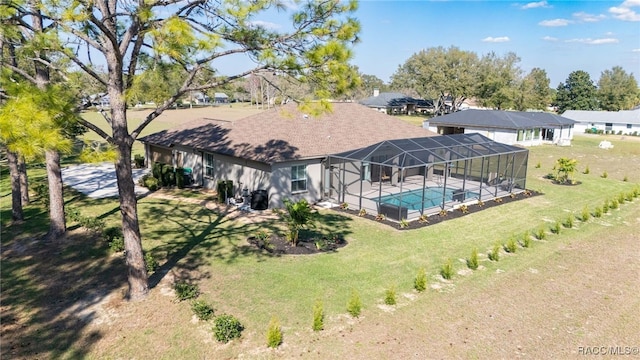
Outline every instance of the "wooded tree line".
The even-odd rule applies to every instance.
[[[362,86],[368,86],[370,92],[375,87],[385,90],[399,91],[410,96],[434,100],[438,100],[446,96],[451,98],[452,111],[456,111],[465,99],[474,99],[480,106],[496,109],[526,110],[531,109],[545,110],[550,106],[555,106],[560,113],[570,109],[579,110],[604,110],[613,111],[630,109],[640,103],[640,90],[634,76],[618,66],[602,72],[596,86],[587,72],[578,70],[571,73],[565,82],[560,83],[555,89],[551,88],[548,76],[544,69],[535,68],[526,74],[518,65],[520,58],[513,52],[500,57],[493,52],[480,56],[453,46],[448,48],[438,47],[426,49],[414,54],[401,65],[392,76],[390,84],[386,85],[374,76],[363,76]]]

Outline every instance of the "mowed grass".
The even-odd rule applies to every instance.
[[[135,353],[144,358],[185,354],[189,357],[237,357],[265,346],[264,334],[270,318],[275,315],[279,318],[285,332],[285,343],[295,347],[311,334],[312,309],[315,301],[322,300],[327,317],[325,334],[333,334],[345,327],[357,328],[346,314],[346,304],[353,290],[358,291],[363,303],[363,318],[379,318],[385,291],[393,286],[399,294],[399,303],[410,308],[424,306],[409,302],[403,294],[411,294],[439,304],[455,294],[455,287],[463,287],[471,291],[485,289],[496,281],[496,268],[507,272],[526,268],[530,263],[541,267],[560,245],[572,239],[601,237],[603,225],[619,228],[625,222],[627,214],[637,214],[639,199],[602,218],[585,223],[577,221],[574,229],[564,229],[560,235],[551,235],[550,226],[572,214],[578,215],[585,206],[591,210],[622,193],[629,193],[640,184],[640,143],[637,139],[608,137],[615,147],[609,150],[598,149],[597,144],[605,137],[577,136],[572,147],[543,146],[530,148],[527,188],[540,191],[543,195],[492,208],[460,218],[417,230],[401,231],[367,220],[330,211],[320,211],[319,227],[311,231],[341,233],[350,244],[336,252],[311,256],[271,256],[248,247],[246,239],[260,230],[281,231],[281,225],[276,221],[254,224],[244,224],[195,204],[148,197],[140,200],[138,206],[144,247],[161,263],[161,271],[152,276],[152,293],[147,306],[162,308],[163,314],[154,319],[154,312],[143,305],[129,304],[126,313],[140,325],[127,327],[125,338],[105,333],[104,338],[89,355],[94,358],[120,358]],[[202,291],[201,297],[211,302],[217,314],[228,313],[238,317],[246,327],[242,341],[223,347],[210,344],[210,326],[192,324],[188,303],[178,303],[157,294],[169,276],[197,283]],[[2,285],[29,288],[24,293],[12,292],[8,298],[3,294],[3,304],[27,313],[34,310],[23,307],[22,295],[37,298],[43,294],[45,285],[33,283],[33,265],[19,257],[3,258],[3,266]],[[10,203],[6,177],[2,181],[2,248],[21,242],[47,229],[40,226],[8,226]],[[504,243],[512,236],[542,228],[548,233],[546,241],[534,241],[530,249],[519,249],[515,255],[502,254],[499,264],[486,261],[486,255],[495,243]],[[119,223],[117,200],[94,200],[70,193],[67,204],[81,209],[83,215],[100,217],[112,226]],[[577,158],[579,171],[573,176],[582,184],[575,186],[557,186],[545,178],[559,157]],[[467,276],[455,274],[451,284],[440,280],[439,269],[447,259],[452,259],[455,272],[466,269],[464,261],[475,247],[479,250],[482,265],[490,270]],[[415,294],[412,289],[414,277],[420,267],[426,267],[429,285],[426,294]],[[327,355],[338,341],[329,335],[320,337],[315,346]],[[28,207],[32,221],[47,216],[36,203]],[[87,343],[79,341],[59,350],[69,356]],[[47,324],[40,324],[28,335],[37,340],[45,331]],[[43,303],[25,302],[34,307],[46,307],[44,298]],[[273,355],[252,353],[258,357],[269,357]],[[609,172],[607,179],[600,176],[603,171]],[[588,165],[590,174],[580,172]],[[394,322],[391,313],[390,328]]]

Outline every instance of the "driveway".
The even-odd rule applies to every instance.
[[[62,173],[63,183],[84,194],[91,198],[97,198],[118,197],[118,190],[114,164],[109,162],[97,164],[83,164],[70,166],[62,169]],[[137,185],[137,180],[150,171],[147,169],[133,169],[133,177],[136,184],[135,191],[137,195],[143,195],[148,193],[148,189]]]

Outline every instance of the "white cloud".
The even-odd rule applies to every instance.
[[[632,52],[640,52],[640,48],[636,48],[638,49],[632,49]]]
[[[250,21],[249,25],[254,27],[258,27],[270,30],[276,30],[281,28],[281,25],[271,22],[270,22],[258,20],[254,21]]]
[[[572,15],[580,21],[585,22],[597,22],[606,18],[606,16],[602,14],[597,15],[585,13],[586,12],[579,12],[572,14]]]
[[[613,16],[614,18],[625,21],[640,21],[640,14],[635,11],[632,7],[640,7],[640,0],[625,0],[620,6],[614,7],[610,7],[609,11]]]
[[[548,8],[552,7],[546,2],[548,1],[540,1],[538,2],[531,2],[521,6],[521,9],[525,10],[529,9],[538,8]]]
[[[592,45],[598,45],[607,44],[618,43],[619,41],[618,39],[612,38],[590,39],[592,38],[578,38],[574,39],[570,39],[565,41],[566,42],[573,42]]]
[[[570,20],[564,19],[558,18],[560,19],[546,20],[542,21],[537,24],[541,26],[552,27],[557,27],[566,26],[572,23],[572,21]]]
[[[542,38],[545,41],[549,41],[554,42],[560,40],[557,38],[549,36],[546,36]]]
[[[489,42],[496,43],[509,42],[510,40],[510,38],[506,36],[501,36],[503,37],[487,37],[483,39],[482,38],[482,42]]]

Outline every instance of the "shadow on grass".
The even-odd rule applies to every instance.
[[[126,284],[123,258],[109,256],[100,238],[81,231],[76,231],[57,242],[42,242],[32,238],[16,239],[8,245],[3,244],[2,255],[2,289],[1,300],[2,304],[1,321],[3,347],[2,354],[8,358],[84,358],[90,351],[93,344],[103,336],[100,332],[89,330],[88,325],[100,316],[100,304],[108,300],[109,295]]]

